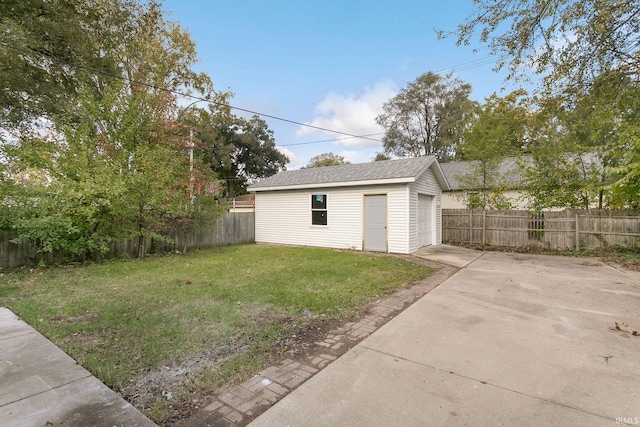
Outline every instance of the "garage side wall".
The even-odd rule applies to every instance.
[[[407,207],[408,195],[407,185],[382,185],[372,186],[256,192],[255,211],[255,222],[256,242],[362,250],[363,240],[363,212],[364,194],[387,194],[387,239],[389,252],[408,253],[407,230],[408,211]],[[311,195],[322,194],[327,195],[327,226],[311,225]]]
[[[424,194],[434,196],[433,200],[435,216],[435,221],[433,233],[434,239],[433,244],[442,244],[442,193],[441,188],[436,179],[431,169],[427,169],[415,182],[410,185],[410,208],[409,231],[409,235],[410,253],[415,252],[418,248],[418,194]]]

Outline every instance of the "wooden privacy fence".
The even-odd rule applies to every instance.
[[[227,213],[213,220],[210,226],[194,232],[178,231],[172,236],[173,244],[145,239],[145,254],[167,251],[174,249],[182,250],[211,248],[221,246],[250,243],[255,243],[255,214],[251,212],[235,213]],[[63,263],[69,257],[60,251],[44,254],[37,254],[35,246],[31,243],[16,244],[11,242],[9,234],[5,232],[0,232],[0,268],[12,268],[27,265],[32,265],[40,261],[50,264]],[[110,244],[110,249],[106,256],[108,258],[126,256],[137,257],[139,242],[137,238],[115,241]]]
[[[495,211],[456,209],[442,209],[443,239],[444,243],[460,243],[474,245],[488,245],[521,247],[533,245],[539,245],[558,250],[584,248],[589,249],[607,246],[620,246],[630,248],[640,247],[640,211],[583,210],[552,211],[536,213],[524,210]]]

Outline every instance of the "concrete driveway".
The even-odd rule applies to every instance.
[[[448,262],[465,267],[255,420],[252,426],[426,426],[492,426],[501,425],[614,426],[620,424],[640,425],[640,336],[634,336],[633,331],[640,331],[640,275],[617,270],[594,259],[470,251],[442,246],[448,257],[457,251],[461,256]],[[438,258],[435,246],[422,256]]]

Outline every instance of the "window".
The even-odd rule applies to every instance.
[[[324,194],[315,194],[311,196],[311,207],[312,225],[327,225],[327,196]]]

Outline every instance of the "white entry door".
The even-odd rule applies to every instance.
[[[366,195],[364,199],[364,250],[369,251],[387,252],[387,204],[386,195]]]
[[[433,196],[424,195],[419,193],[418,198],[418,248],[433,244],[432,232],[433,228],[432,219],[432,206]]]

